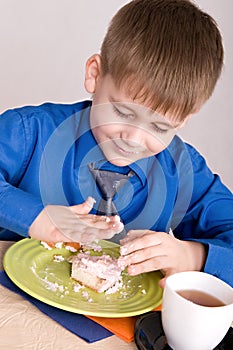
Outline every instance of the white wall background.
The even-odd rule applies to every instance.
[[[85,61],[93,53],[98,52],[108,24],[112,16],[128,0],[0,0],[0,112],[12,107],[30,104],[38,104],[45,101],[64,102],[72,102],[88,97],[84,90],[83,83]],[[210,13],[217,21],[223,36],[225,49],[225,65],[223,74],[212,97],[205,105],[201,112],[191,120],[181,134],[184,139],[195,146],[205,157],[212,170],[220,175],[229,188],[233,189],[233,142],[232,138],[233,124],[233,33],[232,17],[233,5],[232,0],[196,0],[200,7]]]

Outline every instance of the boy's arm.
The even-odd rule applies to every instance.
[[[160,287],[164,287],[166,278],[170,275],[178,272],[187,271],[202,271],[206,258],[206,250],[204,245],[198,242],[186,241],[180,240],[164,232],[156,232],[148,230],[130,230],[122,241],[121,239],[121,249],[120,247],[121,256],[119,259],[119,264],[123,267],[128,267],[128,272],[130,275],[134,275],[155,270],[161,270],[164,274],[164,278],[159,281]]]
[[[227,195],[222,197],[217,189],[220,185],[213,185],[210,191],[216,191],[215,195],[216,199],[209,202],[207,207],[203,206],[201,210],[193,210],[191,215],[188,214],[180,225],[175,230],[175,236],[187,241],[199,242],[205,245],[207,254],[203,270],[206,272],[216,276],[220,278],[233,286],[233,199]],[[205,200],[208,200],[208,197],[212,194],[208,193],[206,196]]]
[[[184,210],[186,201],[181,201],[180,205],[176,207],[178,210],[173,212],[173,217],[170,225],[173,229],[174,236],[170,235],[165,232],[158,232],[147,230],[133,230],[128,232],[126,237],[121,242],[121,256],[120,261],[123,266],[129,266],[128,270],[130,274],[137,274],[160,269],[165,273],[165,277],[176,272],[191,270],[203,270],[220,278],[233,286],[233,196],[229,190],[223,185],[218,177],[213,175],[206,165],[204,160],[196,151],[192,149],[193,168],[191,169],[194,181],[194,185],[191,189],[192,191],[188,209]],[[183,187],[182,195],[186,193],[185,189],[189,186],[192,176],[186,176],[189,172],[181,171],[180,183]],[[160,283],[164,286],[164,278]],[[182,221],[177,226],[178,220]],[[182,220],[180,214],[183,213]]]
[[[0,223],[0,227],[19,234],[26,237],[30,236],[37,239],[51,241],[86,241],[106,238],[110,238],[122,230],[122,223],[116,218],[112,217],[107,220],[103,217],[91,215],[87,215],[93,206],[85,207],[87,202],[71,207],[67,206],[49,205],[45,207],[40,197],[39,180],[39,176],[40,154],[43,149],[43,145],[39,143],[38,134],[43,131],[36,129],[38,124],[34,115],[28,119],[15,111],[9,111],[0,116]],[[38,156],[33,159],[34,153],[38,152]],[[26,182],[25,175],[27,173]]]
[[[175,236],[182,240],[199,242],[205,245],[207,253],[206,262],[204,266],[204,271],[216,276],[233,285],[233,198],[232,194],[222,183],[219,177],[215,175],[210,171],[202,157],[191,147],[191,154],[193,161],[194,182],[192,199],[188,210],[181,223],[175,228],[174,232]]]
[[[23,176],[29,155],[27,151],[27,147],[30,147],[27,136],[27,131],[21,116],[15,111],[9,111],[0,116],[0,198],[0,227],[10,230],[26,237],[28,236],[28,228],[43,208],[43,204],[39,198],[16,187],[23,177]]]
[[[120,222],[120,218],[117,216],[108,217],[89,214],[95,201],[92,197],[88,197],[86,201],[80,204],[73,206],[68,206],[50,205],[46,206],[32,224],[29,230],[29,235],[33,238],[49,242],[69,242],[73,241],[82,243],[87,242],[91,242],[102,239],[110,239],[116,234],[121,232],[123,228],[123,224]]]
[[[0,227],[12,231],[21,235],[28,238],[28,230],[31,224],[34,220],[39,214],[43,208],[43,205],[39,199],[32,195],[14,187],[1,180],[0,183]]]

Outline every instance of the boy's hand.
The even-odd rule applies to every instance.
[[[122,245],[120,249],[121,255],[119,261],[122,266],[128,266],[128,273],[131,275],[135,275],[146,272],[157,270],[161,270],[164,274],[165,277],[159,283],[161,287],[164,287],[166,278],[171,275],[177,272],[193,270],[202,270],[206,257],[206,253],[205,246],[201,243],[189,241],[182,241],[164,232],[158,232],[139,230],[135,230],[133,231],[129,231],[126,237],[121,242]]]
[[[122,231],[123,226],[118,216],[107,217],[88,214],[93,207],[94,201],[90,196],[83,204],[67,207],[66,206],[50,205],[46,206],[34,221],[29,230],[29,235],[33,238],[44,241],[51,242],[60,242],[58,241],[69,242],[74,241],[82,243],[103,239],[110,239],[116,234]]]

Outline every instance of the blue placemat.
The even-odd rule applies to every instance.
[[[95,342],[113,335],[114,334],[103,327],[93,321],[82,315],[62,310],[46,304],[32,297],[23,291],[19,288],[10,280],[5,271],[0,271],[0,284],[12,291],[20,295],[37,307],[39,310],[48,316],[68,330],[73,333],[90,343]]]

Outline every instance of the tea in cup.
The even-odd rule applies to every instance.
[[[233,288],[221,280],[207,273],[194,271],[175,273],[167,278],[163,294],[162,313],[162,324],[169,346],[174,350],[209,350],[213,349],[219,344],[226,334],[230,327],[233,320]]]

